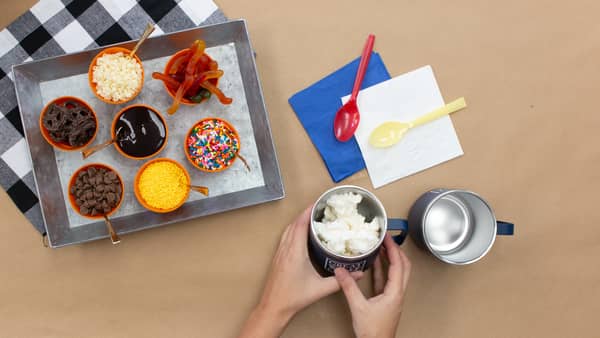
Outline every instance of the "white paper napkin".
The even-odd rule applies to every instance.
[[[358,105],[361,116],[360,123],[355,135],[362,153],[372,184],[376,188],[462,155],[463,152],[450,117],[446,116],[427,124],[410,130],[405,134],[401,141],[392,147],[379,149],[371,146],[368,142],[369,134],[380,124],[387,121],[397,121],[408,122],[445,104],[430,66],[426,66],[399,76],[373,86],[361,91],[358,96]],[[341,101],[345,103],[351,96],[344,96]]]

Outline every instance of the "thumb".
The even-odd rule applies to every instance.
[[[342,289],[346,298],[350,308],[354,308],[356,306],[360,303],[366,301],[354,278],[350,274],[346,269],[342,268],[336,268],[334,272],[336,280]]]

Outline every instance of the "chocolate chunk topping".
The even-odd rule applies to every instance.
[[[42,124],[48,132],[51,139],[58,143],[64,143],[74,147],[78,147],[87,143],[93,136],[97,127],[97,122],[92,113],[88,108],[76,101],[67,101],[62,104],[58,104],[54,103],[49,105],[42,117]]]
[[[75,202],[78,207],[81,214],[91,216],[103,215],[109,213],[116,208],[121,198],[122,190],[120,181],[117,175],[113,172],[102,167],[91,167],[84,171],[79,172],[76,177],[74,184],[69,188],[69,192],[76,197]]]

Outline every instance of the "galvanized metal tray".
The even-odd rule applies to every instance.
[[[245,20],[235,20],[230,22],[200,27],[148,39],[137,53],[144,65],[145,77],[142,93],[131,102],[121,105],[109,105],[95,98],[87,83],[87,70],[92,59],[102,48],[22,64],[13,67],[17,97],[32,162],[34,175],[50,246],[58,247],[109,237],[104,222],[87,220],[76,214],[68,204],[67,185],[69,177],[83,164],[96,162],[108,164],[117,170],[124,179],[125,193],[121,209],[111,218],[116,231],[123,234],[283,198],[284,192],[276,154]],[[171,157],[185,166],[195,184],[208,186],[211,192],[208,198],[191,192],[189,200],[179,209],[167,214],[157,214],[143,209],[133,195],[133,180],[138,168],[146,162],[126,159],[110,148],[83,160],[79,152],[63,152],[53,149],[43,138],[39,129],[39,115],[45,103],[56,97],[65,95],[77,96],[88,102],[96,112],[99,122],[98,136],[93,144],[108,140],[110,124],[116,112],[126,106],[135,103],[150,104],[163,113],[170,131],[166,149],[156,157]],[[174,115],[167,117],[166,110],[172,100],[164,90],[160,82],[151,78],[152,71],[162,71],[167,60],[174,53],[189,46],[196,39],[205,39],[208,54],[218,61],[225,74],[219,85],[235,102],[230,106],[223,106],[214,98],[200,105],[183,107]],[[251,168],[248,172],[239,160],[230,168],[220,173],[202,173],[186,161],[183,151],[184,135],[196,120],[211,116],[226,118],[238,129],[242,146],[241,151]],[[132,41],[114,45],[131,49],[136,42]]]

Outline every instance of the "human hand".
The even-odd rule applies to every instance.
[[[307,246],[311,207],[309,207],[292,223],[285,230],[281,238],[279,246],[273,259],[271,269],[260,302],[251,314],[242,331],[241,337],[254,337],[253,333],[260,333],[260,337],[276,337],[281,333],[292,316],[307,306],[320,299],[339,290],[340,286],[334,277],[323,278],[316,272],[309,259]],[[349,279],[360,278],[364,273],[354,271],[351,275],[347,273]]]
[[[277,251],[274,257],[270,273],[261,300],[262,305],[276,309],[291,316],[312,303],[340,289],[339,285],[334,277],[323,278],[316,272],[309,259],[307,246],[311,207],[309,207],[291,224],[287,227],[282,237]],[[353,274],[353,279],[362,276],[362,272],[357,274]]]
[[[394,243],[390,235],[386,234],[384,241],[384,247],[375,261],[373,267],[373,286],[375,296],[369,299],[365,298],[355,281],[345,269],[339,267],[335,271],[335,276],[342,289],[350,307],[354,332],[358,338],[386,338],[394,336],[401,315],[403,299],[409,278],[411,267],[410,261],[400,248]],[[382,260],[386,253],[389,264],[387,282],[385,279]]]

